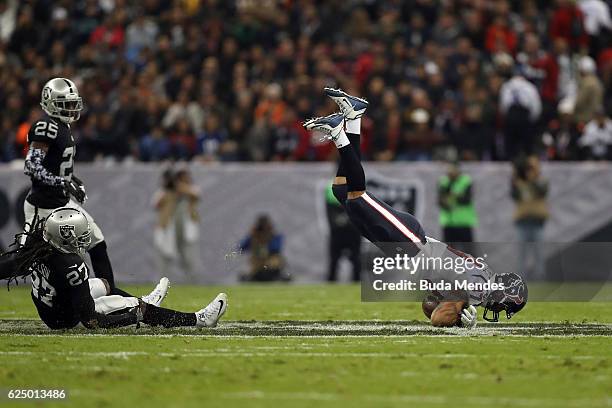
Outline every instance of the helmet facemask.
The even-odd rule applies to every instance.
[[[70,80],[63,78],[54,78],[46,83],[42,91],[40,104],[43,109],[49,116],[57,118],[67,124],[74,122],[80,118],[80,113],[83,108],[83,103],[75,84]]]
[[[69,95],[64,98],[58,97],[51,101],[51,103],[57,113],[59,119],[67,123],[71,123],[77,121],[80,117],[80,113],[83,108],[82,98],[78,96],[73,96]]]
[[[519,312],[526,305],[528,294],[527,286],[525,282],[519,275],[512,273],[504,273],[494,275],[494,282],[504,284],[504,289],[500,289],[492,291],[484,302],[484,308],[483,319],[492,322],[498,322],[500,313],[505,310],[507,319],[511,319],[513,315]],[[492,319],[487,316],[490,310],[493,315]]]
[[[60,252],[67,253],[73,253],[83,257],[89,248],[92,240],[91,227],[85,216],[79,210],[68,208],[60,208],[48,216],[45,222],[43,233],[43,239]]]

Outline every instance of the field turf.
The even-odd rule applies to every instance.
[[[428,326],[417,303],[361,303],[358,285],[247,285],[224,287],[173,286],[164,305],[183,310],[197,310],[223,289],[229,296],[229,310],[218,328],[207,330],[184,329],[132,328],[90,332],[83,329],[53,333],[40,324],[25,285],[0,294],[0,406],[82,407],[179,406],[208,407],[340,407],[442,407],[455,406],[486,407],[612,407],[612,306],[609,285],[597,303],[554,303],[532,302],[511,321],[495,325],[480,323],[476,330],[451,329],[437,330]],[[8,401],[9,388],[66,389],[67,401]],[[145,287],[127,287],[135,295],[149,291]]]

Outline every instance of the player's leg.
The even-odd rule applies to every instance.
[[[418,222],[412,215],[399,212],[366,192],[365,179],[365,174],[359,158],[351,146],[343,127],[343,119],[341,114],[336,114],[326,117],[309,120],[304,124],[307,129],[319,131],[327,135],[334,143],[338,149],[347,179],[347,196],[346,205],[347,213],[355,226],[373,243],[396,242],[408,242],[418,247],[421,243],[425,242],[425,236],[422,228]]]
[[[185,326],[206,327],[215,327],[218,321],[224,314],[227,308],[228,302],[226,294],[220,293],[217,297],[204,308],[194,313],[187,313],[163,308],[148,304],[145,304],[143,313],[142,322],[152,326],[177,327]]]
[[[359,159],[361,158],[360,146],[361,118],[366,112],[368,104],[366,100],[348,94],[341,90],[326,87],[324,90],[327,96],[331,98],[339,107],[344,117],[345,121],[346,133],[351,146],[355,151]],[[342,157],[340,157],[338,169],[332,187],[333,193],[337,200],[344,206],[347,197],[348,189],[345,169],[343,163]]]
[[[91,226],[92,238],[91,244],[88,250],[94,273],[97,278],[105,279],[111,287],[111,294],[116,295],[131,297],[130,294],[116,287],[114,279],[114,274],[107,250],[107,245],[103,233],[91,215],[79,204],[75,201],[71,199],[66,206],[80,211],[85,215]]]

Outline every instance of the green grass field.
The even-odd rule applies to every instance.
[[[509,323],[481,324],[473,332],[460,329],[435,330],[425,321],[418,303],[361,303],[358,285],[248,285],[224,287],[172,287],[165,305],[182,310],[197,310],[221,290],[229,294],[229,310],[219,327],[211,330],[135,328],[90,332],[80,329],[52,333],[39,322],[25,285],[0,295],[0,405],[24,407],[33,403],[8,401],[7,390],[17,388],[66,389],[67,401],[35,401],[36,406],[81,407],[137,406],[250,407],[290,406],[415,407],[481,406],[514,407],[612,407],[612,304],[607,291],[597,303],[531,303]],[[146,293],[149,288],[128,287],[132,294]]]

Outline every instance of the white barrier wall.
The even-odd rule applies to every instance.
[[[197,282],[234,282],[245,259],[235,252],[235,245],[247,232],[257,214],[265,212],[270,214],[277,228],[285,237],[284,253],[292,273],[299,281],[315,281],[324,279],[327,265],[327,249],[324,188],[334,175],[335,167],[332,163],[311,164],[263,164],[195,165],[191,167],[194,179],[204,193],[199,207],[202,218],[200,247],[196,278]],[[77,164],[76,172],[87,184],[89,199],[85,206],[95,218],[106,236],[118,281],[129,282],[153,281],[159,277],[152,237],[156,216],[151,204],[151,198],[158,186],[162,166],[141,164],[117,164],[112,166]],[[545,230],[546,239],[555,242],[573,242],[609,223],[612,218],[612,166],[607,163],[587,163],[561,164],[544,164],[543,173],[551,181],[549,198],[552,216]],[[436,180],[445,170],[445,165],[438,163],[370,163],[365,166],[371,189],[400,208],[412,210],[421,220],[429,236],[439,237]],[[509,196],[511,168],[508,163],[464,164],[463,169],[474,178],[474,196],[480,220],[476,233],[476,240],[486,242],[507,242],[517,240],[512,221],[513,204]],[[29,181],[18,165],[0,167],[0,237],[6,245],[20,228],[15,208],[19,196],[28,188]],[[178,269],[169,277],[175,281],[184,281],[184,275]]]

